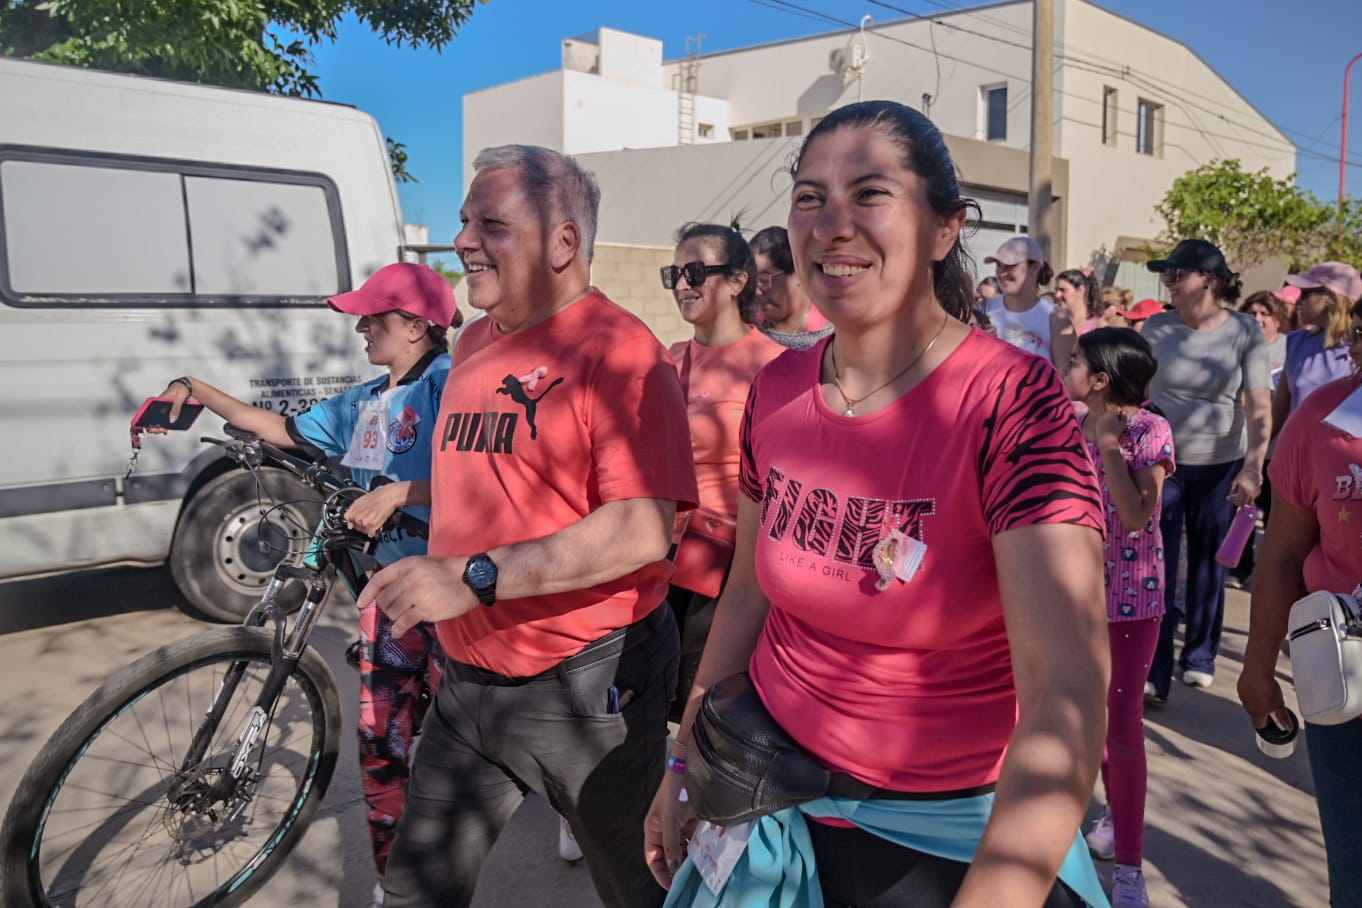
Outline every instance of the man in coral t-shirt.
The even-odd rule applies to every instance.
[[[542,147],[504,146],[479,153],[455,245],[468,273],[468,302],[488,314],[461,335],[434,432],[430,556],[404,559],[376,575],[360,602],[375,601],[394,621],[394,637],[424,621],[434,621],[449,662],[426,723],[385,883],[385,906],[465,906],[471,902],[482,860],[528,789],[543,795],[571,825],[602,902],[613,908],[661,905],[664,895],[643,862],[642,820],[664,769],[667,706],[675,685],[678,645],[673,616],[662,604],[673,568],[666,559],[675,512],[698,501],[684,400],[674,367],[648,327],[588,285],[599,194],[594,178],[571,159]]]

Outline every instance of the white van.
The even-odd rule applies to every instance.
[[[280,556],[250,476],[197,441],[200,434],[220,434],[221,421],[206,413],[190,431],[147,439],[135,472],[128,476],[129,422],[142,401],[179,374],[198,375],[245,400],[287,416],[374,374],[349,319],[329,310],[324,298],[359,286],[370,273],[402,257],[402,217],[382,134],[371,116],[347,106],[0,58],[0,388],[0,580],[101,566],[169,563],[191,606],[221,620],[240,616],[254,602]],[[278,475],[271,492],[296,499],[302,488]],[[293,505],[308,520],[316,505]]]

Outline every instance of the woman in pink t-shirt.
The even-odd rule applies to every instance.
[[[1156,646],[1165,609],[1163,588],[1164,554],[1159,522],[1164,478],[1174,471],[1172,430],[1166,419],[1145,407],[1146,392],[1158,366],[1151,346],[1133,329],[1103,327],[1080,336],[1064,377],[1071,396],[1084,405],[1082,420],[1084,439],[1098,471],[1106,517],[1105,569],[1112,675],[1108,690],[1108,723],[1102,778],[1109,804],[1085,839],[1096,857],[1117,862],[1113,877],[1113,904],[1118,907],[1147,905],[1142,863],[1147,775],[1143,718],[1144,685]]]
[[[1269,469],[1272,483],[1272,510],[1254,573],[1249,635],[1237,692],[1256,729],[1266,726],[1269,715],[1285,708],[1276,668],[1292,603],[1312,592],[1349,593],[1362,579],[1362,547],[1357,543],[1362,511],[1362,439],[1323,421],[1362,388],[1362,377],[1356,375],[1321,386],[1293,411],[1278,436]],[[1362,843],[1362,720],[1361,716],[1341,725],[1326,726],[1306,722],[1304,732],[1328,860],[1331,905],[1337,908],[1362,904],[1362,867],[1357,852]],[[1354,367],[1362,370],[1362,305],[1351,307],[1351,322],[1345,337]]]
[[[678,569],[667,598],[677,617],[682,643],[674,716],[677,720],[695,676],[713,616],[715,603],[731,558],[739,494],[739,428],[750,385],[758,370],[786,349],[743,320],[740,313],[756,294],[756,267],[753,252],[735,225],[688,223],[679,230],[673,264],[662,269],[662,285],[671,291],[684,320],[693,327],[693,338],[669,348],[685,393],[700,506],[679,517],[678,526],[685,528],[676,554]]]
[[[645,856],[662,885],[678,884],[669,904],[717,904],[696,887],[692,863],[676,878],[692,816],[680,798],[697,709],[709,685],[746,670],[769,715],[817,762],[865,790],[864,796],[821,799],[841,820],[804,823],[806,805],[760,818],[761,843],[785,842],[800,853],[778,880],[752,872],[750,852],[736,866],[744,899],[758,886],[784,887],[787,905],[810,904],[806,886],[785,887],[792,873],[839,905],[1072,906],[1078,890],[1093,905],[1104,898],[1078,831],[1100,764],[1108,666],[1102,595],[1100,494],[1071,403],[1053,366],[963,323],[972,304],[972,279],[960,237],[969,210],[940,132],[923,115],[893,101],[852,104],[829,114],[806,138],[795,165],[789,232],[798,277],[838,331],[807,351],[789,351],[756,376],[743,424],[741,489],[735,557],[667,772],[645,826]]]

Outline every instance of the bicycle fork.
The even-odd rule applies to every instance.
[[[237,744],[226,770],[213,781],[201,806],[231,802],[247,777],[263,732],[269,722],[285,684],[294,671],[321,614],[322,606],[335,570],[331,565],[318,569],[306,566],[280,565],[258,603],[244,621],[245,626],[263,627],[267,621],[274,623],[274,637],[271,649],[271,665],[259,695],[237,734]],[[235,663],[228,669],[209,709],[196,732],[179,771],[187,783],[203,759],[245,673],[247,662]],[[308,582],[308,593],[291,630],[286,634],[288,619],[277,606],[277,597],[288,579],[299,579]]]

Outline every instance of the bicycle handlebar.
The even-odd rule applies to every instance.
[[[221,446],[244,467],[251,470],[261,465],[264,457],[287,469],[306,484],[325,495],[349,489],[365,492],[362,486],[352,480],[338,476],[325,466],[294,455],[260,438],[255,433],[227,424],[223,430],[235,440],[231,442],[202,435],[200,441]],[[429,539],[429,524],[399,508],[387,521],[387,525],[398,528],[411,535],[424,539]],[[382,484],[376,481],[375,487]]]

